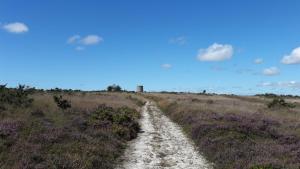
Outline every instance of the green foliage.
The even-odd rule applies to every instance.
[[[58,107],[64,110],[70,108],[71,108],[71,104],[70,101],[69,101],[65,99],[63,99],[63,98],[60,94],[59,98],[58,96],[53,96],[54,101],[57,105]]]
[[[130,140],[136,137],[137,133],[140,129],[137,119],[140,117],[139,113],[135,110],[127,107],[123,107],[115,109],[111,107],[107,106],[103,104],[99,106],[95,112],[93,112],[90,118],[90,123],[95,126],[99,126],[99,125],[106,128],[112,128],[113,132],[113,133],[117,134],[120,138],[127,140]]]
[[[30,106],[33,101],[33,99],[31,98],[29,98],[29,94],[31,94],[34,90],[34,88],[29,88],[29,87],[24,85],[20,85],[16,88],[10,89],[5,86],[7,85],[0,85],[0,109],[5,109],[5,104],[11,105],[17,107],[26,107]]]
[[[279,107],[294,108],[296,107],[296,105],[289,103],[288,103],[282,98],[275,98],[271,101],[273,102],[268,103],[268,108]]]

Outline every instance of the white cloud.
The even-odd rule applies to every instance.
[[[287,55],[282,58],[281,62],[284,64],[300,64],[300,47],[296,48],[289,54],[291,55]]]
[[[29,30],[28,25],[27,27],[24,23],[16,22],[14,23],[10,23],[3,26],[3,30],[4,29],[9,32],[11,33],[15,33],[18,34],[28,32]]]
[[[103,41],[103,38],[97,35],[89,35],[81,39],[80,43],[84,45],[94,45],[99,43]]]
[[[292,81],[288,81],[290,82],[278,82],[278,85],[281,87],[287,87],[296,88],[300,88],[300,82]]]
[[[257,86],[262,87],[266,87],[281,88],[292,88],[296,89],[294,88],[300,89],[300,82],[292,81],[287,81],[285,82],[263,82],[257,85]]]
[[[87,35],[89,36],[82,37],[79,35],[74,35],[72,36],[67,39],[67,43],[71,45],[77,45],[77,48],[76,46],[75,50],[80,51],[85,50],[85,47],[83,46],[94,45],[95,45],[103,41],[103,38],[97,35]]]
[[[226,60],[231,58],[233,54],[233,47],[230,45],[226,44],[222,44],[214,43],[206,49],[200,49],[198,54],[197,59],[201,61],[221,61]]]
[[[165,69],[169,69],[173,66],[170,64],[169,64],[165,63],[167,64],[162,64],[161,67]]]
[[[257,64],[262,64],[263,63],[263,59],[262,58],[258,58],[254,60],[254,63]]]
[[[170,39],[169,42],[169,43],[173,44],[184,45],[187,43],[187,40],[185,36],[178,36],[180,37],[175,37]]]
[[[78,43],[81,37],[78,35],[74,35],[70,37],[67,41],[67,43],[71,44],[76,43]]]
[[[262,73],[267,76],[272,76],[280,74],[280,70],[276,67],[272,67],[264,69]]]

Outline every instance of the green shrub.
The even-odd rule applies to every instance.
[[[58,107],[64,110],[70,108],[71,108],[71,104],[70,101],[69,101],[65,99],[63,99],[63,98],[60,94],[59,98],[58,96],[53,96],[54,101],[57,105]]]
[[[282,98],[275,98],[271,101],[273,102],[268,103],[268,108],[279,107],[294,108],[296,107],[296,105],[289,103],[288,103]]]
[[[34,89],[24,85],[20,85],[16,88],[11,89],[6,87],[6,85],[0,85],[0,103],[2,108],[3,108],[5,104],[11,105],[17,107],[26,107],[30,106],[33,101],[33,99],[31,98],[29,98],[29,94],[31,94]]]
[[[101,126],[107,128],[111,128],[114,134],[118,135],[121,138],[126,140],[130,140],[136,137],[137,133],[140,129],[140,127],[137,121],[137,120],[140,116],[138,112],[135,110],[127,107],[123,107],[115,109],[104,104],[98,107],[96,111],[91,114],[90,120],[90,124],[96,126]]]

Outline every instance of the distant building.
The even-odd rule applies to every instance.
[[[137,92],[144,92],[143,86],[142,85],[138,85],[136,91]]]

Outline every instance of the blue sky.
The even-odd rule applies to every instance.
[[[168,0],[160,1],[130,0],[126,1],[114,0],[105,1],[91,0],[84,1],[80,0],[67,1],[53,0],[44,1],[26,0],[0,0],[0,83],[15,86],[20,83],[41,88],[52,88],[57,87],[90,90],[102,89],[111,84],[116,83],[129,90],[134,90],[137,84],[143,84],[148,91],[158,91],[162,90],[177,91],[190,91],[197,92],[205,89],[210,92],[244,94],[251,94],[267,92],[290,94],[300,94],[300,9],[300,1],[294,0],[258,0],[248,1],[233,0],[221,1],[217,0],[197,1]]]

